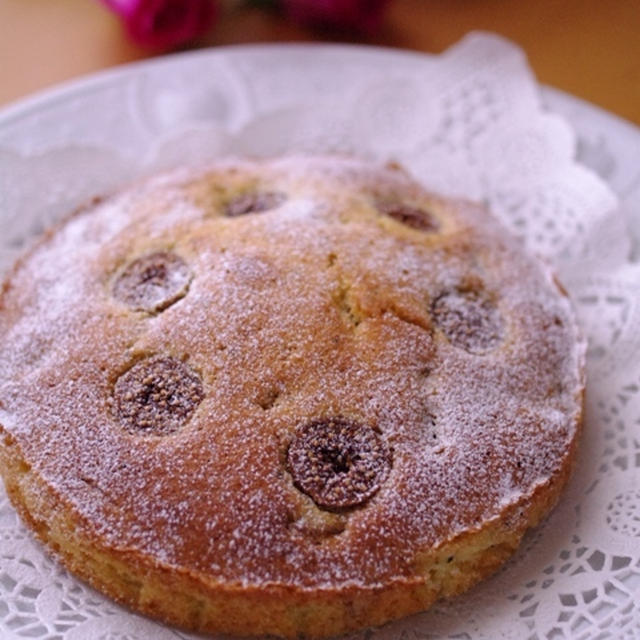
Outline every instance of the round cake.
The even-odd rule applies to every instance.
[[[259,161],[230,160],[154,178],[77,212],[38,243],[10,272],[0,298],[0,467],[10,498],[23,518],[66,567],[118,601],[167,622],[200,631],[318,638],[374,625],[428,608],[435,600],[460,593],[496,569],[555,503],[570,471],[581,426],[584,383],[584,346],[567,296],[546,266],[526,254],[479,205],[432,196],[397,166],[382,167],[340,157],[289,157]]]

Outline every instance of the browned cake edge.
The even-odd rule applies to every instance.
[[[426,609],[439,599],[462,593],[500,567],[515,551],[527,529],[535,526],[556,504],[574,465],[582,423],[582,409],[576,417],[576,436],[565,453],[562,464],[555,474],[482,527],[461,534],[437,548],[424,551],[416,561],[416,575],[409,579],[399,579],[386,586],[347,585],[340,588],[301,589],[281,584],[255,585],[226,585],[214,582],[206,576],[163,564],[134,550],[108,547],[99,536],[90,534],[62,496],[55,492],[24,459],[17,441],[0,425],[0,468],[10,500],[24,520],[54,555],[71,571],[119,602],[170,624],[197,631],[251,635],[271,634],[288,638],[321,638],[380,624]]]

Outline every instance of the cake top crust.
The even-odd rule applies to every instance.
[[[478,530],[560,473],[579,428],[585,351],[568,299],[547,267],[526,254],[479,205],[432,196],[397,167],[381,167],[342,157],[288,157],[258,161],[230,160],[154,178],[78,212],[37,244],[10,273],[0,297],[0,425],[19,445],[25,460],[73,513],[79,527],[103,548],[116,548],[223,583],[245,585],[283,584],[306,588],[334,588],[353,584],[373,586],[414,576],[421,557],[467,531]]]

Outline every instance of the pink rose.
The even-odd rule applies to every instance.
[[[217,5],[215,0],[102,0],[102,2],[119,14],[123,19],[127,32],[133,41],[143,46],[158,49],[170,49],[183,44],[207,32],[217,16]]]
[[[390,0],[282,0],[282,5],[287,15],[294,20],[302,24],[334,27],[368,33],[372,32],[380,25],[384,11]]]

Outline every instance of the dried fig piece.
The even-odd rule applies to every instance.
[[[451,344],[474,354],[483,354],[497,347],[503,339],[504,327],[502,316],[494,303],[483,290],[454,290],[440,295],[432,303],[431,312],[435,323],[443,332]]]
[[[119,377],[114,386],[113,394],[115,415],[122,426],[131,433],[165,436],[175,432],[191,418],[204,396],[202,383],[198,374],[182,361],[166,356],[153,356],[138,362]]]
[[[437,231],[439,228],[439,223],[435,217],[428,211],[405,203],[390,201],[381,201],[377,203],[377,209],[383,214],[390,217],[403,224],[414,229],[427,232]]]
[[[228,202],[225,209],[225,215],[228,217],[237,217],[243,215],[255,213],[259,213],[274,209],[284,203],[287,198],[284,193],[277,191],[255,191],[238,195]]]
[[[371,427],[340,417],[313,420],[303,425],[298,429],[288,449],[287,460],[289,470],[297,487],[312,498],[317,505],[328,510],[342,510],[363,504],[377,492],[388,475],[391,465],[391,454],[382,439]]]
[[[113,287],[113,294],[115,298],[135,311],[157,312],[165,309],[185,295],[193,275],[184,260],[174,253],[167,251],[158,251],[143,256],[130,263],[117,278]]]

